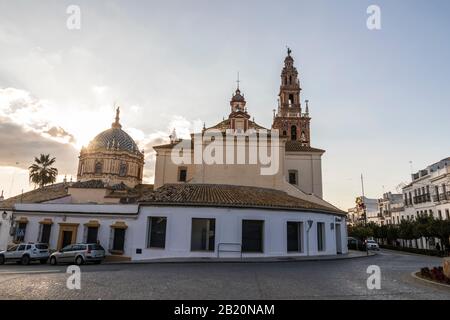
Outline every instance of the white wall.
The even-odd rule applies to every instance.
[[[263,253],[244,253],[243,257],[261,257],[294,255],[307,256],[306,236],[307,221],[313,219],[314,223],[309,233],[309,255],[336,255],[336,242],[335,229],[331,230],[331,223],[335,223],[335,216],[324,214],[305,212],[228,208],[178,207],[141,207],[141,211],[135,226],[132,255],[132,260],[139,260],[174,257],[217,257],[217,247],[219,243],[241,243],[242,220],[264,220],[264,236]],[[190,251],[191,235],[191,224],[192,218],[216,218],[215,252],[194,252]],[[157,217],[167,217],[166,245],[164,249],[146,248],[148,219],[152,216]],[[303,242],[304,249],[302,253],[287,253],[287,237],[286,225],[287,221],[298,221],[304,223]],[[325,222],[326,240],[325,251],[317,252],[317,222]],[[345,219],[341,217],[341,244],[343,253],[347,253],[347,236]],[[221,257],[231,256],[238,257],[240,253],[221,253]],[[136,248],[142,249],[142,254],[136,254]]]
[[[76,242],[80,243],[86,241],[83,239],[85,224],[92,220],[96,220],[99,221],[100,225],[98,233],[98,239],[103,247],[108,250],[110,243],[111,225],[118,221],[123,221],[128,227],[126,231],[126,238],[124,252],[123,256],[130,257],[133,246],[127,239],[131,239],[135,237],[133,233],[135,230],[134,226],[135,220],[134,218],[119,216],[106,216],[78,215],[48,214],[16,214],[14,218],[19,219],[22,217],[26,217],[28,222],[25,234],[25,242],[37,242],[39,233],[40,224],[39,222],[45,219],[52,219],[53,223],[50,236],[50,249],[56,250],[58,245],[59,231],[59,223],[78,223],[77,235]]]
[[[4,210],[0,211],[0,251],[5,250],[6,250],[11,238],[9,234],[11,225],[10,222],[11,212],[9,211],[4,211],[8,213],[7,214],[6,219],[3,219],[1,215],[3,211]]]
[[[67,209],[73,209],[74,205],[54,204],[34,204],[36,211],[43,208],[53,208],[54,213],[42,213],[36,212],[15,214],[16,220],[26,216],[28,222],[24,241],[37,242],[38,238],[40,222],[46,219],[52,219],[53,223],[50,238],[50,248],[57,249],[60,223],[79,223],[76,242],[84,242],[84,224],[96,219],[100,224],[99,235],[100,244],[106,249],[110,248],[110,241],[111,225],[119,221],[125,222],[128,227],[126,231],[124,256],[137,260],[177,257],[216,257],[218,243],[241,243],[242,220],[264,220],[263,253],[244,253],[243,257],[263,257],[295,255],[299,256],[336,255],[336,228],[331,229],[331,224],[336,222],[341,224],[341,246],[343,253],[347,253],[347,235],[345,218],[321,213],[255,209],[191,207],[169,207],[141,206],[139,215],[133,217],[122,215],[90,214],[88,209],[85,214],[67,213]],[[215,218],[215,251],[209,252],[197,251],[191,252],[191,228],[192,218]],[[148,217],[167,217],[166,244],[164,249],[147,248]],[[287,221],[294,221],[303,222],[303,253],[287,253],[287,232],[286,227]],[[317,222],[325,222],[325,250],[318,253],[317,246]],[[122,208],[124,212],[134,210],[131,205],[97,205],[97,210],[91,212],[100,211],[108,207],[117,212]],[[309,232],[309,251],[307,247],[307,233],[308,219],[314,222]],[[239,257],[240,253],[221,253],[221,257]],[[142,249],[142,254],[137,254],[135,249]],[[235,246],[225,249],[240,249]]]
[[[321,153],[294,152],[287,152],[285,157],[284,174],[287,181],[289,170],[298,170],[298,186],[304,193],[313,194],[321,198],[323,197],[322,186],[322,182]]]

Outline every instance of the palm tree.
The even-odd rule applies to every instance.
[[[41,154],[39,158],[35,157],[34,163],[29,168],[29,179],[31,183],[35,184],[35,186],[43,187],[48,184],[54,183],[56,180],[58,172],[57,168],[51,167],[55,162],[55,158],[50,159],[50,155],[48,153],[47,155]]]

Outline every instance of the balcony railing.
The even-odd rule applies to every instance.
[[[433,201],[436,202],[445,201],[450,200],[450,191],[446,191],[448,192],[433,195]]]
[[[414,201],[414,204],[418,204],[428,202],[432,201],[431,200],[431,196],[428,192],[428,194],[418,195],[420,196],[415,196],[413,197]]]

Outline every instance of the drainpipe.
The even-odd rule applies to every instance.
[[[307,236],[307,256],[311,255],[310,254],[309,243],[309,232],[313,224],[313,221],[312,220],[308,220],[307,223],[308,223]]]

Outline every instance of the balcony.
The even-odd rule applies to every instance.
[[[407,199],[409,200],[404,200],[404,203],[405,207],[411,207],[413,206],[413,202],[412,199]]]
[[[431,201],[431,196],[428,192],[428,194],[418,195],[420,196],[414,196],[413,198],[414,204],[417,204],[429,202]]]
[[[391,215],[392,215],[390,211],[386,210],[384,210],[383,213],[383,217],[391,217]]]
[[[450,191],[446,191],[448,192],[433,195],[433,200],[434,202],[438,202],[450,200]]]

